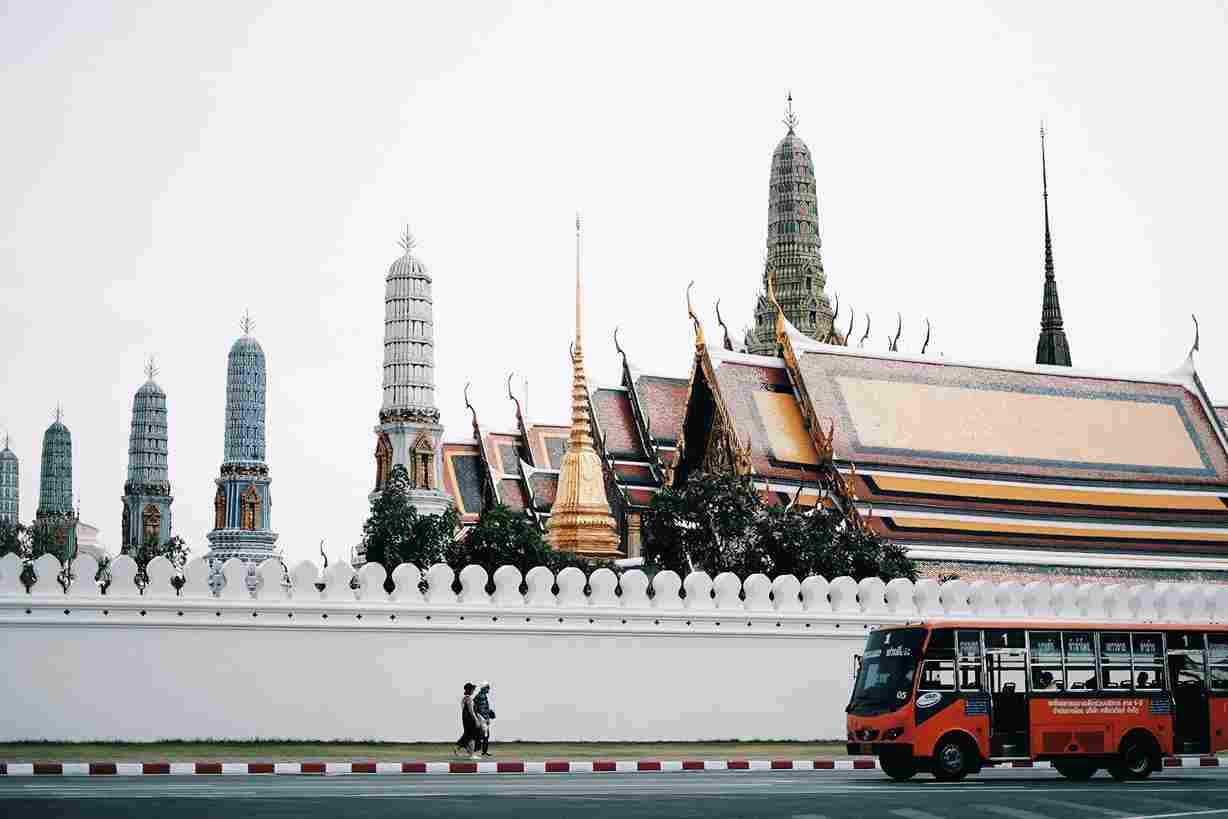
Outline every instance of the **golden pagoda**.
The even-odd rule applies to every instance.
[[[546,530],[546,538],[555,549],[570,551],[586,557],[615,558],[620,556],[620,538],[606,495],[602,461],[595,448],[589,413],[587,384],[583,361],[582,344],[580,259],[580,220],[577,214],[576,225],[576,332],[573,354],[573,399],[570,432],[560,469],[556,495]]]

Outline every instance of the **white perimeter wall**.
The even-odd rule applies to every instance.
[[[485,593],[486,572],[472,565],[461,572],[462,593],[453,594],[451,568],[398,566],[395,593],[383,593],[384,569],[364,566],[354,592],[350,566],[333,566],[322,579],[310,563],[295,567],[288,588],[270,563],[260,568],[254,593],[246,587],[241,565],[226,565],[226,586],[215,596],[199,563],[188,567],[188,586],[176,594],[163,567],[150,568],[153,581],[142,595],[130,582],[135,566],[119,558],[104,596],[93,583],[76,582],[65,595],[48,557],[36,564],[39,579],[29,593],[17,581],[19,563],[0,559],[0,691],[4,692],[0,740],[313,739],[445,741],[459,736],[461,686],[467,681],[492,680],[496,739],[548,741],[767,739],[841,739],[853,661],[871,627],[928,616],[1023,617],[1077,622],[1127,620],[1207,622],[1228,620],[1228,589],[1198,586],[1071,587],[1063,584],[893,582],[752,577],[657,574],[650,601],[644,574],[565,570],[556,578],[543,568],[528,573],[528,594],[520,594],[520,573],[507,566],[495,574],[495,595]],[[91,557],[73,563],[78,577],[93,577]]]

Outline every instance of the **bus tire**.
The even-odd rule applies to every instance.
[[[978,767],[976,759],[977,753],[972,743],[966,737],[953,733],[945,736],[935,745],[933,756],[933,776],[940,781],[959,781]]]
[[[917,773],[918,769],[916,762],[910,754],[883,754],[879,759],[879,764],[883,772],[895,781],[906,781],[910,779]]]
[[[1113,778],[1119,781],[1142,780],[1149,777],[1153,769],[1157,767],[1159,753],[1154,741],[1148,734],[1135,734],[1128,737],[1122,742],[1120,756],[1109,765],[1109,771]]]
[[[1073,781],[1086,781],[1093,777],[1099,769],[1094,763],[1086,760],[1069,759],[1067,760],[1056,760],[1052,763],[1054,768],[1064,777]]]

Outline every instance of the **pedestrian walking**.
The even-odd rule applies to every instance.
[[[483,730],[481,744],[481,756],[490,756],[489,749],[491,725],[496,715],[490,704],[490,698],[491,682],[484,681],[479,684],[477,693],[474,698],[474,705],[476,713],[482,721]]]
[[[468,681],[464,686],[464,694],[461,701],[461,719],[463,732],[456,744],[456,752],[463,752],[472,758],[480,758],[476,751],[483,738],[482,722],[475,709],[473,696],[476,686]]]

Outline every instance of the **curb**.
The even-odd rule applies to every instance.
[[[244,762],[124,763],[104,762],[82,763],[0,763],[0,776],[275,775],[422,774],[543,773],[622,773],[679,771],[810,770],[823,771],[876,770],[880,768],[877,758],[857,758],[798,760],[605,760],[386,762]],[[1191,768],[1228,767],[1228,761],[1212,756],[1195,757],[1165,757],[1163,768]],[[1014,761],[986,766],[1001,769],[1050,769],[1053,764],[1047,761]]]

